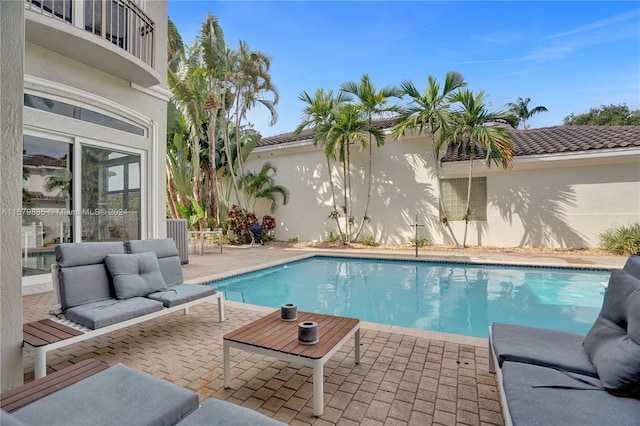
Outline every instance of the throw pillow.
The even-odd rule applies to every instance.
[[[596,321],[585,338],[584,345],[586,351],[598,374],[604,388],[614,395],[640,397],[640,281],[623,270],[614,270],[605,293],[602,309]]]
[[[112,276],[117,299],[128,299],[134,297],[145,296],[154,292],[168,290],[160,270],[157,257],[154,252],[145,252],[134,254],[115,254],[106,256],[105,262],[109,271]]]

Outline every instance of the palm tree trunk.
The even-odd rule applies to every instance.
[[[207,216],[210,218],[215,218],[217,226],[220,224],[219,211],[218,205],[219,199],[217,184],[215,138],[216,123],[219,107],[210,111],[209,112],[209,128],[208,132],[209,152],[209,167],[208,174],[207,197],[208,201],[207,210]]]
[[[470,202],[471,192],[472,177],[473,173],[473,164],[474,156],[472,152],[470,155],[470,165],[468,179],[467,199],[466,203],[465,214],[465,227],[463,240],[462,247],[463,250],[466,246],[466,240],[468,228],[469,218],[470,214],[469,213]]]
[[[175,219],[180,218],[180,216],[177,207],[176,208],[175,192],[171,183],[170,179],[168,179],[166,190],[167,194],[167,198],[169,206],[171,216]]]
[[[372,136],[373,135],[369,134],[369,148],[368,171],[368,181],[367,198],[364,212],[357,232],[354,238],[355,241],[358,241],[358,239],[362,230],[364,223],[367,218],[369,205],[370,203],[372,187]],[[371,118],[368,123],[371,127]]]
[[[351,184],[350,161],[350,146],[349,141],[347,141],[346,148],[347,153],[346,160],[347,185],[348,196],[347,199],[349,205],[348,206],[347,220],[348,242],[351,243],[352,241],[352,228],[351,217],[352,213],[351,204]]]
[[[330,162],[330,160],[327,156],[327,167],[329,180],[332,196],[332,200],[334,212],[338,212],[334,185],[332,176],[332,172]],[[334,217],[338,229],[339,235],[342,235],[342,230],[339,219],[339,215],[335,213]]]
[[[229,127],[228,123],[229,121],[228,116],[225,121],[224,141],[225,143],[225,151],[227,158],[227,165],[230,176],[234,190],[235,197],[239,207],[242,208],[237,181],[233,165],[233,159],[231,150],[230,145],[230,140]],[[223,106],[224,104],[224,96],[223,98]]]
[[[445,226],[454,242],[456,248],[460,248],[460,245],[452,229],[448,219],[445,205],[443,200],[441,184],[440,168],[439,159],[439,153],[434,140],[435,136],[432,134],[435,167],[436,173],[436,177],[437,191],[439,203],[439,211],[443,216],[441,221]]]

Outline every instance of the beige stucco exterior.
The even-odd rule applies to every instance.
[[[487,221],[470,221],[466,245],[508,247],[518,246],[580,248],[598,246],[598,233],[615,226],[627,225],[640,219],[640,151],[637,147],[603,151],[577,152],[566,154],[517,157],[511,169],[487,168],[479,161],[474,162],[474,177],[486,176],[487,180]],[[385,146],[373,150],[373,189],[368,215],[372,220],[364,227],[359,239],[372,235],[379,244],[406,244],[415,234],[416,213],[420,225],[419,234],[433,244],[450,244],[454,243],[439,222],[434,159],[428,137],[422,136],[406,136],[398,142],[387,135]],[[326,161],[321,149],[314,147],[309,140],[256,149],[250,158],[249,167],[257,171],[265,160],[277,166],[276,183],[287,187],[291,193],[290,202],[276,211],[277,225],[275,236],[282,241],[297,237],[300,241],[326,241],[330,232],[337,234],[335,223],[326,217],[333,210]],[[351,159],[353,212],[358,225],[363,214],[366,198],[368,150],[360,151],[352,146]],[[469,162],[445,163],[440,172],[443,178],[468,177]],[[343,205],[342,196],[342,172],[334,165],[334,177],[339,206]],[[463,239],[464,221],[451,221],[452,227],[459,242]],[[268,212],[263,210],[256,212],[260,215]]]
[[[29,286],[50,286],[50,274],[21,277],[21,216],[15,212],[21,209],[23,134],[67,143],[73,148],[74,174],[81,167],[80,152],[84,146],[119,152],[130,153],[140,157],[141,238],[165,237],[166,233],[165,204],[166,107],[170,94],[166,87],[167,1],[136,1],[142,11],[155,25],[152,44],[136,44],[127,38],[128,49],[86,31],[82,22],[84,2],[76,0],[64,4],[73,8],[73,23],[55,18],[45,12],[30,9],[28,1],[0,1],[0,40],[2,91],[2,133],[1,198],[4,213],[0,230],[1,248],[0,289],[2,308],[0,312],[2,359],[0,374],[3,391],[22,383],[22,295],[32,291]],[[23,93],[78,107],[93,114],[101,114],[143,129],[141,135],[23,105]],[[132,27],[127,37],[151,37],[147,28]],[[81,191],[76,184],[73,208],[78,210]],[[143,50],[145,55],[136,57],[133,49]]]

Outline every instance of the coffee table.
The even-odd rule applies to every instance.
[[[355,363],[359,365],[360,357],[360,323],[359,319],[303,312],[298,312],[298,318],[294,321],[282,321],[278,310],[223,336],[224,387],[229,388],[229,366],[230,348],[236,348],[251,352],[269,356],[280,360],[302,364],[313,368],[313,414],[319,417],[323,412],[323,366],[351,336],[354,336]],[[298,342],[298,324],[304,321],[313,321],[318,323],[319,342],[312,345],[306,345]]]

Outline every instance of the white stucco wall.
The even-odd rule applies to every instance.
[[[474,176],[487,176],[487,221],[470,222],[466,245],[510,247],[518,246],[583,248],[597,246],[599,233],[611,227],[628,224],[640,220],[640,149],[634,148],[605,153],[597,152],[535,158],[519,158],[512,169],[487,168],[476,160]],[[374,183],[369,211],[370,223],[365,226],[360,238],[373,235],[379,243],[404,244],[414,235],[416,212],[421,226],[419,233],[434,244],[452,244],[438,221],[437,191],[430,145],[425,137],[406,137],[399,142],[388,138],[383,148],[374,148]],[[255,150],[248,164],[251,169],[258,170],[265,161],[270,161],[278,168],[276,183],[286,186],[291,191],[290,204],[278,208],[275,214],[278,225],[275,234],[277,239],[284,240],[297,237],[301,241],[324,241],[332,230],[335,234],[335,224],[326,218],[332,209],[326,162],[321,150],[308,146]],[[356,223],[361,218],[366,199],[367,151],[359,152],[356,147],[352,152],[352,196]],[[441,172],[445,178],[467,177],[468,163],[445,164]],[[337,167],[334,173],[339,202],[342,206],[342,175]],[[458,240],[462,241],[465,222],[453,221],[452,225]]]
[[[23,90],[22,86],[24,43],[24,4],[20,1],[0,1],[0,89],[0,138],[2,145],[0,152],[0,208],[3,212],[0,224],[0,308],[0,391],[5,391],[23,383],[22,354],[22,325],[23,319],[22,308],[21,265],[20,252],[14,249],[20,246],[20,217],[14,214],[21,206],[22,120]]]

